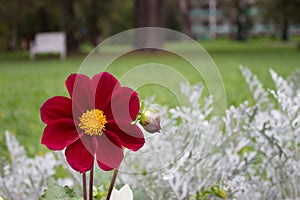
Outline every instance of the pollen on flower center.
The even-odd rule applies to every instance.
[[[102,135],[102,131],[105,130],[105,125],[107,122],[106,117],[102,111],[98,109],[95,109],[88,111],[81,115],[83,116],[79,117],[80,122],[79,125],[80,129],[81,129],[87,134],[91,136],[95,136],[98,135],[98,136]]]

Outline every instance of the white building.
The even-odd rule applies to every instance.
[[[218,36],[226,35],[226,36],[234,34],[237,30],[236,24],[237,16],[235,8],[231,0],[189,0],[189,17],[190,15],[192,34],[197,38],[214,38]],[[246,6],[247,10],[247,15],[250,20],[250,24],[251,28],[249,30],[249,35],[277,35],[276,30],[274,26],[267,23],[265,19],[263,19],[255,5],[256,0],[244,0],[239,2],[242,3]],[[300,26],[292,25],[289,31],[292,34],[300,34]]]

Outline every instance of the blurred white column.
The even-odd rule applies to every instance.
[[[216,0],[209,0],[209,33],[211,38],[215,38],[216,36],[216,27],[217,29],[216,24]]]

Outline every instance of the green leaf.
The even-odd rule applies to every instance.
[[[244,153],[248,153],[255,150],[254,147],[250,146],[245,146],[242,148],[241,149],[238,153],[238,155],[242,157]]]
[[[82,200],[83,198],[79,196],[75,193],[73,189],[72,189],[67,186],[63,187],[56,184],[52,181],[50,181],[50,182],[47,189],[45,190],[43,195],[38,199],[41,200]]]

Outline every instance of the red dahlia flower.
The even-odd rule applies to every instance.
[[[41,142],[52,150],[62,150],[66,148],[65,153],[66,159],[70,166],[75,170],[82,173],[92,169],[95,157],[100,168],[104,170],[110,170],[118,168],[123,158],[123,147],[136,151],[144,145],[145,140],[142,132],[137,125],[131,123],[138,115],[140,108],[140,104],[138,96],[136,92],[130,88],[126,87],[122,87],[117,79],[107,72],[94,75],[91,80],[88,76],[81,74],[71,74],[66,81],[66,86],[71,98],[60,96],[56,96],[49,99],[43,104],[40,110],[42,121],[47,124],[42,137]]]

